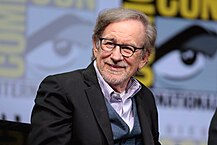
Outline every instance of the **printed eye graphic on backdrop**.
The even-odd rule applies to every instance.
[[[91,50],[89,40],[91,43],[91,35],[92,23],[82,20],[78,18],[73,15],[64,15],[49,24],[38,31],[34,34],[28,39],[27,58],[30,65],[34,72],[43,73],[43,74],[48,73],[54,72],[69,68],[78,67],[82,63],[86,61],[90,62],[91,55],[90,57]],[[83,59],[81,60],[80,58],[83,54],[88,60]]]
[[[217,35],[213,32],[208,31],[203,28],[199,26],[193,26],[191,27],[190,27],[173,37],[165,43],[158,48],[157,47],[155,62],[153,63],[155,71],[159,75],[164,78],[164,79],[177,81],[178,80],[182,81],[190,79],[200,74],[204,69],[206,65],[206,61],[208,58],[211,59],[217,55],[217,54],[215,54],[217,50]],[[217,72],[212,72],[215,73]]]

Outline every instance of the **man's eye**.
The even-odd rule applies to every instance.
[[[107,42],[103,45],[105,45],[109,47],[114,47],[115,44],[112,42]]]
[[[121,48],[125,51],[134,51],[134,48],[130,46],[122,46]]]

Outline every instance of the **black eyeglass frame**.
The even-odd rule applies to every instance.
[[[130,45],[128,45],[120,44],[112,42],[112,45],[114,45],[114,47],[109,51],[103,49],[102,46],[102,40],[108,40],[112,41],[112,39],[106,38],[102,38],[104,37],[100,38],[99,37],[100,42],[100,46],[102,50],[109,52],[113,50],[115,47],[116,49],[116,46],[119,46],[120,48],[120,52],[122,55],[122,56],[126,57],[130,57],[134,54],[136,50],[144,50],[144,47],[141,47],[141,48]],[[122,51],[121,51],[125,46],[125,49],[131,50],[132,52],[132,54],[128,56],[122,54]],[[132,48],[134,49],[131,49]]]

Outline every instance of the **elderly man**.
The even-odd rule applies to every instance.
[[[158,115],[154,97],[150,90],[134,78],[135,73],[146,64],[150,55],[151,50],[154,46],[156,37],[156,29],[150,23],[146,15],[138,11],[120,8],[113,8],[101,12],[97,19],[92,39],[93,45],[93,59],[89,66],[85,69],[77,70],[70,72],[49,76],[44,79],[40,85],[36,98],[31,118],[32,131],[30,132],[29,141],[29,145],[121,145],[160,145],[159,141],[158,122]]]

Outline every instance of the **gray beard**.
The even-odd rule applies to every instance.
[[[120,79],[115,79],[108,76],[106,76],[102,75],[103,79],[110,85],[120,85],[124,82],[128,80],[126,80],[127,76],[124,76]]]

